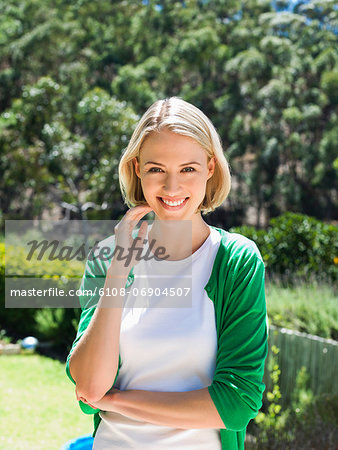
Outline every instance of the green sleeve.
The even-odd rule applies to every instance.
[[[81,283],[80,289],[83,293],[79,297],[81,308],[82,310],[79,322],[76,336],[66,360],[66,373],[70,380],[76,385],[74,380],[71,375],[69,367],[69,360],[72,353],[78,342],[87,328],[94,313],[97,304],[100,298],[99,291],[100,287],[103,287],[105,282],[105,275],[98,264],[97,265],[93,259],[91,261],[92,253],[89,253],[85,268],[85,271]],[[79,400],[79,405],[82,411],[87,414],[92,414],[100,411],[91,407],[87,404]]]
[[[94,313],[96,306],[100,299],[99,289],[104,287],[107,270],[111,261],[113,251],[115,244],[115,236],[111,236],[100,243],[100,248],[109,247],[111,251],[110,259],[101,258],[100,255],[96,256],[91,249],[89,253],[86,263],[84,274],[82,278],[80,289],[83,293],[79,297],[80,305],[82,310],[79,322],[76,336],[66,360],[66,373],[70,380],[75,384],[75,380],[72,378],[69,367],[69,360],[75,347],[87,328]],[[82,411],[87,414],[93,414],[101,410],[95,409],[79,400],[79,405]],[[127,288],[132,284],[134,277],[132,268],[128,276],[126,287]],[[121,358],[119,353],[119,361],[117,373],[112,387],[114,386],[122,363]],[[132,235],[134,238],[137,236],[138,230],[133,230]]]
[[[216,366],[213,381],[208,388],[211,397],[223,421],[225,428],[232,431],[240,431],[246,428],[250,420],[256,416],[262,405],[262,397],[265,387],[263,382],[264,364],[268,349],[267,340],[267,322],[264,281],[265,268],[259,252],[255,245],[251,245],[236,255],[232,262],[222,267],[230,267],[220,279],[224,280],[224,289],[222,297],[215,306],[219,317],[218,332],[218,346],[216,360]]]

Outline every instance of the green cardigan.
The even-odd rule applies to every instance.
[[[208,296],[214,302],[218,346],[216,358],[216,366],[212,383],[208,388],[211,397],[224,424],[220,431],[222,450],[243,450],[247,425],[257,414],[262,405],[262,397],[265,387],[263,381],[264,363],[268,349],[268,327],[266,309],[264,281],[264,264],[260,253],[255,243],[242,235],[228,232],[220,228],[212,227],[221,234],[221,242],[215,259],[210,278],[204,288]],[[85,271],[80,288],[94,291],[95,287],[104,287],[105,275],[110,262],[88,257]],[[100,296],[96,294],[95,296],[83,295],[79,297],[82,311],[76,336],[66,362],[66,372],[71,381],[75,384],[69,369],[69,359],[77,343],[88,326]],[[94,414],[94,438],[101,419],[99,409],[95,409],[79,400],[80,409],[87,414]],[[111,248],[114,242],[114,236],[100,242],[101,246],[109,244]],[[127,288],[134,282],[133,268],[128,275]],[[115,384],[121,365],[121,358],[119,354],[119,365],[113,385]]]

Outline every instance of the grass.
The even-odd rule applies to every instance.
[[[275,280],[272,282],[266,282],[266,297],[269,323],[278,327],[283,327],[327,338],[338,340],[338,320],[337,297],[332,285],[321,283],[311,280],[306,282],[301,280],[292,287],[284,288]]]
[[[93,432],[93,417],[85,414],[81,411],[75,397],[74,386],[65,374],[65,364],[44,356],[35,354],[31,355],[0,355],[0,449],[23,450],[59,450],[62,445],[69,440]],[[333,288],[327,285],[311,282],[307,284],[301,282],[293,287],[283,288],[275,281],[266,283],[266,294],[269,322],[274,325],[303,331],[325,337],[338,338],[338,312],[336,306],[336,298]]]
[[[93,432],[93,417],[82,412],[75,397],[74,386],[67,377],[65,371],[65,364],[47,357],[36,354],[30,355],[0,355],[0,449],[23,450],[59,450],[61,446],[69,440]]]

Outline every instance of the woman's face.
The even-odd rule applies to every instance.
[[[136,174],[140,178],[144,196],[147,202],[159,219],[166,220],[191,220],[205,196],[207,180],[213,175],[215,164],[215,156],[208,163],[206,152],[194,139],[174,133],[168,130],[164,130],[159,133],[151,133],[144,142],[140,151],[139,162],[135,157],[133,161]],[[165,204],[163,200],[177,202],[176,206]]]

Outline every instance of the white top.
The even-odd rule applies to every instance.
[[[121,390],[132,389],[167,392],[180,392],[200,389],[211,385],[216,364],[217,339],[214,306],[203,288],[209,279],[215,258],[222,236],[215,230],[210,227],[210,234],[200,248],[187,258],[179,261],[154,260],[140,261],[134,268],[134,283],[129,287],[135,289],[127,297],[121,321],[120,348],[121,364],[115,386]],[[152,424],[112,412],[100,411],[101,420],[94,439],[93,450],[132,449],[221,450],[220,429],[180,429]],[[142,296],[141,288],[149,294],[151,287],[156,289],[157,295]],[[181,294],[189,291],[192,296]],[[146,243],[144,253],[149,248]]]

